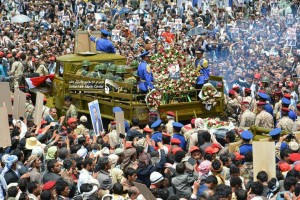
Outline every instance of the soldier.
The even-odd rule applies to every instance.
[[[269,133],[269,134],[271,137],[271,141],[274,141],[276,146],[276,144],[277,144],[281,135],[282,129],[278,128],[276,128],[272,130]],[[282,142],[279,148],[279,151],[275,151],[276,155],[276,161],[279,162],[277,161],[281,160],[280,153],[280,151],[288,147],[288,144],[286,142]]]
[[[123,81],[125,77],[126,72],[127,74],[125,67],[123,66],[119,66],[116,70],[115,82],[116,81]]]
[[[198,73],[198,76],[196,82],[195,88],[198,89],[202,89],[203,85],[208,82],[209,77],[210,73],[210,70],[208,65],[208,61],[205,59],[203,57],[204,50],[200,48],[201,49],[199,49],[195,51],[196,55],[195,65],[196,73]]]
[[[282,102],[281,107],[282,105],[282,109],[284,107],[289,108],[290,104],[291,104],[290,100],[286,98],[282,98],[281,100]],[[294,121],[297,119],[297,116],[295,112],[289,109],[288,117]],[[281,114],[280,117],[278,118],[281,118]]]
[[[258,93],[259,101],[261,102],[265,102],[264,110],[266,111],[273,116],[273,109],[271,104],[267,102],[268,100],[269,98],[270,100],[270,96],[262,92],[260,92]]]
[[[175,114],[175,113],[171,111],[167,111],[167,117],[168,123],[167,121],[166,127],[167,135],[168,133],[171,137],[173,134],[173,122],[176,120],[174,120],[176,115]]]
[[[173,137],[172,135],[171,140],[176,138],[180,140],[180,142],[179,146],[184,150],[186,149],[186,141],[184,137],[181,133],[181,130],[183,126],[184,125],[178,122],[174,122],[172,123],[173,127]]]
[[[88,72],[87,76],[86,74],[87,77],[96,78],[101,78],[101,75],[99,71],[100,65],[96,65],[94,68],[94,71],[92,72]]]
[[[226,107],[227,107],[227,113],[229,117],[237,118],[236,117],[237,113],[237,109],[241,106],[240,105],[236,97],[237,97],[237,93],[233,90],[229,90],[229,99],[228,99]]]
[[[74,131],[74,134],[80,135],[84,135],[84,134],[89,132],[89,129],[86,128],[87,124],[87,117],[83,115],[83,116],[80,117],[80,123]]]
[[[43,61],[39,63],[39,59],[38,56],[35,60],[36,66],[38,65],[39,66],[35,69],[35,73],[38,73],[40,77],[41,76],[44,76],[49,75],[49,71],[48,70],[45,66],[45,63]]]
[[[237,153],[238,151],[241,155],[245,155],[248,152],[252,152],[252,144],[250,144],[251,139],[253,139],[253,135],[250,131],[246,130],[244,130],[241,134],[242,141],[242,145],[237,148]]]
[[[77,112],[76,108],[72,103],[72,98],[71,96],[67,96],[64,98],[64,102],[65,106],[69,109],[66,112],[65,122],[67,122],[69,118],[77,118]]]
[[[89,37],[90,35],[90,40],[96,43],[96,50],[101,52],[112,53],[116,53],[116,50],[112,42],[107,38],[110,34],[111,33],[104,29],[101,29],[101,38],[97,38],[91,35],[91,31],[88,31]]]
[[[266,77],[263,77],[261,81],[262,85],[262,87],[260,89],[265,91],[267,95],[271,95],[272,93],[271,88],[269,84],[270,84],[270,80],[269,77],[265,76]]]
[[[249,102],[249,110],[252,112],[256,110],[256,99],[251,96],[251,92],[252,92],[250,88],[246,88],[244,89],[245,97],[244,96],[243,101]]]
[[[139,89],[142,94],[146,94],[149,89],[153,89],[154,88],[153,84],[154,80],[152,72],[148,64],[150,61],[150,54],[147,50],[140,55],[140,56],[142,59],[142,60],[138,67],[137,74],[140,78],[139,85]]]
[[[288,131],[286,132],[291,133],[295,131],[296,131],[296,125],[288,116],[288,114],[290,110],[286,107],[282,107],[281,112],[282,118],[278,121],[277,128],[281,128],[284,131]]]
[[[161,119],[157,119],[154,123],[151,124],[151,128],[155,131],[152,133],[151,140],[153,140],[155,142],[155,146],[157,146],[157,142],[161,142],[162,140],[162,132],[161,132],[162,130],[161,125],[162,121]]]
[[[114,77],[117,67],[115,66],[117,65],[112,64],[107,68],[106,73],[111,72],[109,73],[113,74]]]
[[[239,123],[240,121],[239,127],[242,128],[246,127],[250,127],[250,126],[255,124],[255,114],[249,110],[249,106],[250,106],[249,102],[245,101],[244,101],[242,102],[241,103],[241,108],[242,114],[241,112]]]
[[[240,94],[240,87],[238,85],[234,85],[232,89],[232,90],[236,91],[237,95],[237,97],[236,97],[239,103],[240,103],[244,100],[243,99]]]
[[[273,111],[273,114],[276,119],[276,121],[279,120],[280,116],[281,105],[282,103],[281,99],[282,93],[281,91],[277,91],[274,93],[275,103]]]
[[[273,116],[269,113],[264,110],[265,102],[258,102],[257,105],[257,113],[255,121],[255,125],[261,127],[273,129],[274,127],[274,123]]]
[[[11,69],[9,73],[9,75],[14,77],[13,81],[14,87],[14,88],[18,88],[19,86],[19,84],[23,75],[24,67],[22,63],[20,61],[20,55],[22,54],[18,53],[15,58],[15,60],[12,65]]]
[[[24,116],[27,120],[32,118],[33,117],[33,113],[35,108],[32,103],[31,100],[31,95],[28,93],[26,93],[26,99],[25,108],[25,112]]]
[[[77,70],[76,75],[84,75],[82,74],[89,71],[90,64],[91,65],[90,61],[86,60],[85,60],[83,61],[82,62],[82,68]]]

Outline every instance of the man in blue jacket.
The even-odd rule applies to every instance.
[[[203,58],[204,49],[200,49],[199,50],[195,50],[197,51],[195,52],[197,57],[195,61],[195,67],[197,71],[199,74],[197,78],[195,88],[198,89],[202,89],[203,85],[208,82],[209,78],[210,71],[207,60]]]
[[[101,38],[96,38],[96,37],[91,35],[90,30],[89,32],[90,40],[96,43],[96,50],[108,53],[116,53],[115,47],[114,46],[112,42],[107,38],[110,34],[107,30],[101,29]]]
[[[140,55],[140,56],[142,59],[142,60],[138,67],[137,74],[140,78],[140,81],[138,85],[139,89],[141,93],[145,94],[150,90],[154,88],[153,81],[154,83],[154,80],[152,72],[148,64],[150,61],[150,54],[147,50]]]

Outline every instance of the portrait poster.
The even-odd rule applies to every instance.
[[[182,30],[182,19],[175,19],[175,26],[176,30]]]
[[[7,111],[8,114],[11,115],[13,114],[12,107],[11,96],[10,91],[9,82],[1,82],[0,85],[0,89],[1,93],[0,98],[0,107],[6,107]]]
[[[169,74],[169,78],[172,79],[176,80],[180,79],[180,69],[178,64],[171,64],[170,66],[169,64],[168,70]]]
[[[294,21],[294,19],[293,14],[288,14],[286,18],[286,22],[288,25],[292,25]]]
[[[288,28],[286,35],[286,46],[296,46],[297,42],[297,37],[296,28]]]
[[[70,17],[68,15],[64,15],[62,18],[63,24],[65,27],[69,27],[70,25]]]
[[[170,26],[171,32],[174,33],[176,32],[176,29],[175,22],[167,22],[167,25]]]
[[[137,26],[141,25],[140,24],[140,20],[139,15],[132,15],[132,20],[134,25],[135,24]]]
[[[96,100],[89,103],[88,104],[91,120],[93,127],[94,132],[98,137],[103,130],[103,125],[101,115],[100,109],[99,105],[98,100]]]
[[[111,37],[112,41],[118,42],[119,40],[120,42],[120,30],[118,30],[114,29],[113,31],[112,29],[112,39]]]
[[[63,12],[57,12],[58,20],[61,21],[62,21],[63,16]]]
[[[239,28],[230,28],[231,38],[231,39],[235,40],[235,39],[239,38]]]

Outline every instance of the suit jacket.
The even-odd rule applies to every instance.
[[[7,185],[9,185],[11,183],[17,183],[19,179],[19,177],[13,170],[9,170],[9,171],[5,173],[4,177],[6,181]]]
[[[94,127],[95,131],[94,129],[95,133],[97,131],[99,132],[95,134],[97,134],[101,132],[102,130],[102,123],[100,119],[97,119],[97,121],[95,119],[93,123]],[[96,127],[97,123],[96,122],[98,121],[98,127]]]

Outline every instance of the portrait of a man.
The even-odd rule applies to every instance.
[[[94,101],[89,103],[89,108],[91,119],[93,125],[93,129],[96,135],[99,135],[103,130],[103,126],[100,112],[99,105],[97,100]]]

